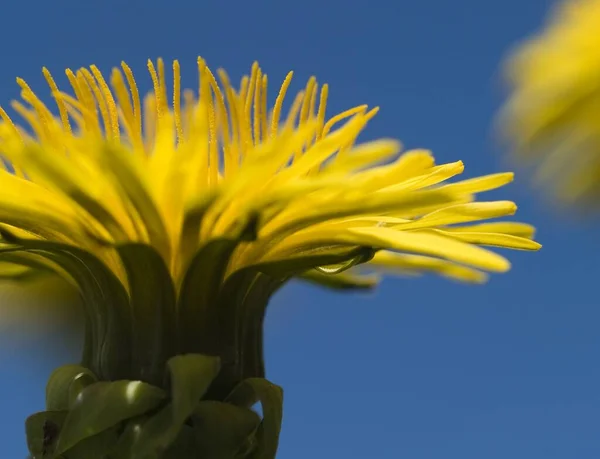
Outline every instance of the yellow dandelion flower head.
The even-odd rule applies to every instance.
[[[147,62],[155,91],[141,101],[131,69],[124,62],[107,80],[95,66],[66,72],[74,97],[59,90],[48,69],[43,71],[58,107],[56,117],[20,78],[22,102],[13,102],[13,109],[26,120],[27,129],[19,127],[1,110],[0,152],[12,169],[3,171],[0,192],[1,260],[7,264],[3,275],[48,271],[59,274],[81,290],[89,319],[107,317],[101,325],[94,325],[83,358],[97,374],[109,378],[133,375],[123,351],[131,343],[135,377],[143,379],[154,370],[149,361],[191,351],[221,356],[246,377],[262,373],[260,332],[247,332],[246,324],[260,324],[268,297],[285,281],[293,276],[334,288],[371,287],[374,278],[354,271],[360,265],[410,274],[432,272],[467,282],[484,282],[487,271],[504,272],[511,266],[504,257],[480,246],[538,250],[530,224],[481,221],[514,214],[516,207],[512,201],[476,201],[476,194],[503,186],[513,179],[511,172],[445,183],[463,172],[462,161],[436,165],[431,153],[422,149],[402,152],[400,143],[387,138],[358,144],[357,137],[378,110],[359,105],[329,119],[326,115],[328,87],[311,78],[283,117],[283,102],[293,74],[287,75],[272,107],[267,103],[267,76],[256,63],[236,88],[222,69],[215,78],[202,59],[198,59],[198,91],[181,91],[179,62],[172,63],[173,81],[168,86],[163,61]],[[129,333],[126,322],[153,332]]]
[[[511,89],[510,96],[501,118],[504,132],[520,159],[538,167],[537,179],[542,183],[548,183],[555,187],[557,197],[566,204],[597,207],[597,198],[600,193],[600,36],[597,31],[600,26],[600,0],[567,0],[557,6],[544,29],[517,47],[506,63],[507,76]]]

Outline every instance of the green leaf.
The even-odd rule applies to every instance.
[[[250,218],[238,233],[231,236],[208,241],[197,252],[187,268],[180,291],[178,308],[179,314],[178,328],[181,335],[180,353],[201,353],[209,355],[220,355],[220,333],[219,329],[217,299],[231,256],[241,241],[248,240],[256,235],[256,218]]]
[[[176,295],[170,272],[159,254],[150,246],[143,244],[127,244],[116,247],[127,273],[130,293],[130,300],[133,316],[133,333],[132,378],[142,380],[157,386],[162,386],[165,372],[166,361],[176,353]]]
[[[64,365],[53,371],[46,385],[46,408],[50,411],[55,411],[68,410],[72,395],[77,395],[84,387],[97,381],[97,379],[93,373],[85,367],[78,365]]]
[[[117,381],[113,382],[98,382],[87,387],[81,392],[71,407],[60,435],[56,453],[60,454],[67,451],[86,438],[93,436],[120,423],[125,420],[138,416],[156,408],[166,397],[165,391],[140,381]]]
[[[194,411],[208,388],[220,370],[219,358],[197,354],[189,354],[172,357],[167,364],[170,372],[171,388],[171,403],[149,419],[143,426],[140,434],[135,441],[132,449],[136,458],[144,458],[148,455],[163,452],[170,446],[180,433],[182,427]]]
[[[250,378],[240,383],[232,392],[225,401],[234,405],[249,408],[259,401],[262,405],[263,417],[261,425],[262,432],[258,437],[259,444],[257,452],[259,459],[274,459],[277,451],[283,415],[283,391],[281,387],[271,383],[265,379],[255,378]]]
[[[28,417],[25,424],[28,449],[31,454],[33,459],[39,459],[53,457],[57,439],[67,416],[67,411],[46,411],[33,414]]]
[[[245,457],[254,445],[254,435],[261,422],[261,418],[252,410],[217,401],[202,401],[197,407],[192,418],[195,433],[196,447],[196,454],[204,459],[223,459],[239,457]]]

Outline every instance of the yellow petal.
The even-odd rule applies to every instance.
[[[0,181],[2,188],[0,195],[0,221],[31,233],[29,237],[36,235],[45,238],[86,245],[86,233],[97,234],[96,228],[80,218],[80,214],[66,201],[35,184],[2,171],[0,175]]]
[[[494,233],[506,234],[531,239],[535,236],[536,231],[534,226],[528,224],[516,222],[492,222],[490,223],[483,223],[475,225],[463,226],[457,226],[444,228],[444,231],[449,232],[471,232]]]
[[[453,205],[432,212],[412,222],[403,224],[397,226],[398,229],[407,230],[434,227],[452,224],[495,218],[515,214],[517,207],[512,201],[496,201],[494,202],[477,202]]]
[[[448,232],[441,230],[432,230],[437,233],[466,243],[507,248],[514,249],[535,251],[541,249],[541,244],[530,239],[511,235],[494,233],[466,232]]]
[[[446,277],[465,282],[474,283],[483,283],[487,281],[488,277],[484,272],[453,263],[442,259],[418,255],[402,254],[394,253],[387,251],[379,251],[368,264],[373,266],[403,271],[430,272],[438,274]]]
[[[473,194],[498,188],[503,186],[513,181],[514,177],[514,173],[500,173],[469,179],[446,185],[441,188],[447,191],[459,193]]]
[[[116,240],[126,240],[132,235],[128,230],[128,226],[123,224],[126,220],[123,213],[118,212],[121,208],[120,203],[114,197],[114,193],[107,191],[112,188],[106,185],[106,179],[92,166],[86,169],[83,165],[83,155],[79,163],[82,167],[77,167],[65,157],[59,155],[51,156],[52,151],[48,151],[39,147],[30,146],[25,148],[22,153],[28,172],[36,172],[42,178],[41,182],[69,198],[88,214]]]
[[[345,233],[333,238],[333,240],[344,241],[351,244],[370,246],[376,248],[388,248],[394,250],[411,252],[437,256],[490,271],[499,272],[504,272],[510,269],[510,263],[503,257],[487,250],[435,234],[422,232],[407,232],[386,228],[352,228]]]
[[[402,154],[394,163],[377,167],[364,171],[353,180],[356,186],[367,192],[384,188],[396,184],[413,177],[425,174],[435,163],[433,156],[429,150],[411,150]]]
[[[458,161],[456,162],[442,165],[431,168],[429,172],[389,187],[390,189],[408,191],[416,190],[426,188],[444,181],[456,175],[461,174],[464,170],[464,165],[462,161]]]
[[[277,176],[278,181],[283,182],[296,177],[302,176],[317,166],[319,166],[344,146],[345,146],[350,139],[358,134],[366,122],[364,115],[357,114],[346,123],[345,125],[316,142],[300,157],[289,167],[280,172]]]
[[[430,208],[452,203],[454,197],[438,191],[421,191],[423,192],[407,193],[388,192],[374,193],[364,196],[357,194],[356,198],[345,202],[336,203],[336,201],[320,202],[316,199],[312,203],[309,196],[304,200],[302,205],[283,212],[264,226],[261,230],[261,237],[271,237],[276,234],[280,235],[294,232],[306,227],[338,218],[355,215],[364,215],[372,213],[385,212],[416,214],[426,212]]]
[[[171,248],[167,230],[159,208],[149,191],[149,187],[144,177],[136,166],[136,157],[121,147],[109,144],[105,144],[93,150],[102,160],[104,173],[113,183],[113,187],[121,192],[124,198],[130,203],[142,222],[152,244],[166,260],[170,259]]]
[[[323,167],[322,173],[349,173],[353,171],[373,166],[375,164],[388,159],[398,154],[402,147],[401,143],[395,140],[387,139],[382,139],[365,143],[351,149],[346,155]]]

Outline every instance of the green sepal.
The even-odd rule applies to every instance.
[[[26,436],[28,449],[31,455],[32,459],[44,459],[53,458],[59,434],[65,422],[68,413],[65,411],[45,411],[36,413],[28,417],[25,423]]]
[[[67,452],[81,441],[113,427],[125,420],[147,413],[156,408],[167,398],[163,390],[140,381],[116,381],[114,382],[98,382],[83,389],[71,406],[60,434],[56,450],[58,454]]]
[[[172,357],[167,363],[170,375],[171,395],[171,402],[146,422],[143,426],[140,433],[132,447],[133,459],[142,459],[164,451],[173,443],[178,436],[183,426],[192,414],[210,385],[220,370],[220,359],[216,357],[206,356],[198,354],[189,354]]]
[[[127,273],[129,286],[133,322],[132,379],[144,381],[157,386],[162,386],[164,382],[165,366],[168,359],[176,354],[176,294],[170,273],[161,256],[150,246],[143,244],[125,244],[116,247]]]
[[[180,339],[180,352],[200,352],[215,355],[219,354],[220,335],[218,325],[217,309],[215,307],[215,300],[219,292],[224,273],[232,253],[238,245],[238,241],[229,239],[217,239],[206,243],[192,260],[185,275],[179,298],[179,318],[178,328],[181,334]]]
[[[256,271],[252,267],[234,272],[226,281],[219,298],[219,320],[222,344],[222,369],[210,392],[208,398],[221,400],[229,394],[235,386],[245,379],[253,377],[264,378],[263,341],[263,321],[268,303],[273,294],[285,283],[285,279],[272,277]]]
[[[48,380],[46,387],[46,409],[49,411],[60,411],[69,409],[70,404],[83,388],[98,381],[96,377],[89,369],[79,365],[65,365],[54,370]]]
[[[265,379],[257,378],[250,378],[240,383],[225,400],[226,403],[230,403],[234,405],[248,408],[252,407],[256,402],[260,402],[262,406],[263,417],[257,437],[258,445],[255,453],[257,458],[264,459],[274,459],[278,448],[280,434],[283,415],[283,389]]]
[[[58,437],[64,426],[68,413],[64,411],[47,411],[34,414],[26,420],[26,429],[28,448],[32,459],[106,459],[115,446],[119,438],[118,426],[103,431],[95,435],[86,438],[77,444],[66,453],[60,454],[56,450]]]
[[[133,446],[140,434],[145,423],[149,419],[150,415],[143,415],[133,418],[132,418],[125,422],[125,427],[114,449],[112,450],[110,459],[130,459],[132,456],[132,450]],[[143,459],[149,459],[152,457],[150,456]]]
[[[130,367],[131,313],[129,307],[129,299],[125,289],[118,279],[105,264],[87,251],[66,244],[37,240],[26,240],[18,238],[1,227],[0,236],[7,242],[16,246],[0,250],[0,252],[30,252],[46,258],[67,272],[79,287],[83,300],[86,323],[86,337],[82,361],[83,365],[89,368],[102,380],[128,379]]]
[[[271,261],[263,261],[237,271],[230,275],[225,281],[218,299],[219,328],[214,327],[220,334],[220,347],[223,369],[210,393],[211,397],[220,398],[224,396],[238,383],[248,378],[261,378],[265,377],[263,354],[263,324],[268,302],[275,292],[290,278],[306,273],[307,269],[323,266],[337,265],[340,271],[370,260],[375,253],[371,247],[361,247],[347,248],[343,247]]]
[[[196,442],[194,435],[195,432],[191,426],[183,425],[174,442],[162,452],[148,452],[142,459],[191,459],[199,457],[197,453]],[[149,416],[143,416],[127,421],[125,428],[116,445],[110,453],[110,459],[131,459],[133,456],[133,446],[143,429],[144,424],[148,421]]]
[[[256,236],[257,221],[256,217],[249,217],[237,232],[230,236],[210,240],[200,247],[186,268],[179,295],[178,314],[178,328],[181,338],[179,353],[201,353],[207,355],[219,355],[221,350],[221,334],[219,328],[217,299],[223,283],[225,273],[231,257],[234,251],[242,241],[247,241]]]
[[[183,425],[176,439],[171,444],[162,454],[162,455],[157,458],[150,456],[143,459],[194,459],[199,458],[206,459],[199,454],[193,428],[187,425]]]
[[[0,272],[0,281],[7,283],[11,282],[22,286],[28,283],[32,283],[42,279],[51,277],[56,274],[50,270],[37,270],[29,268],[23,267],[18,273],[17,270],[8,272],[8,271]],[[15,266],[22,267],[17,265]]]
[[[246,457],[256,445],[254,436],[261,422],[261,418],[253,410],[226,403],[214,401],[201,401],[192,415],[192,422],[195,432],[196,454],[204,459],[227,459],[239,457]]]
[[[208,211],[220,194],[218,187],[207,190],[193,201],[186,204],[184,212],[184,216],[181,228],[179,247],[178,253],[182,256],[182,268],[187,269],[190,260],[195,254],[199,241],[199,234],[202,223]]]
[[[268,274],[274,277],[279,277],[286,278],[298,275],[310,269],[315,268],[324,267],[322,269],[329,267],[337,273],[350,268],[358,264],[366,262],[373,258],[375,251],[369,247],[357,247],[350,249],[345,247],[337,249],[329,249],[318,252],[300,254],[283,258],[279,260],[260,262],[252,265],[252,269]]]
[[[348,272],[332,274],[328,274],[312,269],[299,276],[301,280],[331,289],[344,290],[370,290],[377,286],[379,279],[376,275],[360,275],[352,274]]]
[[[62,455],[66,459],[112,459],[112,453],[119,439],[119,427],[118,425],[86,438],[75,445]]]
[[[2,279],[9,278],[20,281],[25,281],[37,278],[35,277],[56,274],[49,266],[34,258],[30,257],[23,253],[7,252],[0,252],[0,260],[6,262],[15,264],[25,268],[30,268],[26,271],[24,271],[20,274],[14,274],[9,277],[2,273]]]
[[[98,382],[94,375],[89,372],[87,373],[81,373],[75,377],[69,387],[69,391],[68,395],[69,401],[69,409],[74,406],[79,396],[84,389],[89,386]]]

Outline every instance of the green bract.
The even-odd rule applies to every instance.
[[[93,374],[85,367],[68,365],[55,370],[48,383],[47,394],[48,411],[37,413],[29,417],[26,423],[28,446],[33,459],[156,459],[160,458],[187,459],[197,458],[210,459],[275,458],[282,418],[283,393],[281,388],[261,378],[251,378],[239,383],[223,401],[206,400],[207,391],[220,369],[219,358],[194,353],[172,357],[167,363],[169,391],[140,381],[98,382]],[[251,408],[257,402],[262,404],[263,419]]]

